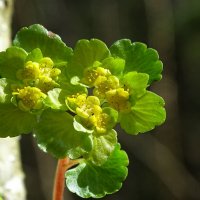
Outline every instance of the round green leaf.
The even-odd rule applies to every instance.
[[[87,92],[86,88],[80,85],[77,85],[75,86],[71,84],[65,80],[62,79],[63,83],[62,81],[60,85],[61,88],[55,88],[52,90],[48,92],[48,95],[44,102],[46,106],[50,107],[53,109],[69,110],[68,109],[68,105],[66,99],[69,96],[78,94],[87,93]]]
[[[85,128],[82,122],[82,118],[77,115],[74,117],[73,127],[74,125],[75,130],[77,130],[77,131],[86,133],[90,134],[94,132],[94,130],[92,129],[88,129],[86,126]]]
[[[12,80],[16,80],[16,74],[17,70],[24,67],[24,63],[26,58],[28,54],[22,49],[18,47],[11,47],[6,50],[7,51],[1,52],[0,53],[0,76],[4,78],[7,78]]]
[[[164,107],[164,100],[159,96],[153,93],[148,91],[142,97],[137,100],[135,105],[132,107],[132,111],[129,113],[120,113],[120,117],[119,119],[121,127],[128,133],[131,134],[135,135],[139,133],[143,133],[151,130],[155,128],[155,126],[161,125],[165,120],[166,116],[166,113]]]
[[[63,92],[60,88],[54,88],[54,89],[49,91],[48,94],[47,98],[45,98],[44,102],[46,106],[47,106],[53,109],[60,110],[58,109],[63,110],[67,110],[67,107],[65,103],[65,96],[62,95],[62,91]]]
[[[103,165],[99,166],[95,165],[88,161],[80,164],[75,168],[67,171],[66,176],[66,183],[68,188],[71,192],[75,193],[81,197],[86,198],[92,197],[93,198],[101,198],[107,194],[111,194],[118,191],[121,188],[122,184],[126,177],[128,172],[127,167],[128,163],[128,159],[127,155],[124,151],[120,150],[120,146],[116,145],[115,149],[107,160]]]
[[[145,44],[137,42],[133,43],[131,43],[131,41],[127,39],[123,39],[116,42],[112,45],[110,49],[112,56],[122,58],[125,60],[125,64],[124,73],[129,73],[127,72],[135,71],[143,73],[147,73],[149,76],[149,83],[151,83],[154,81],[160,80],[162,77],[161,73],[163,68],[163,65],[159,58],[157,51],[151,48],[147,48]]]
[[[44,57],[49,57],[53,60],[55,64],[66,62],[68,62],[72,54],[72,49],[66,46],[59,36],[47,30],[42,26],[38,24],[35,24],[28,27],[23,28],[17,33],[15,39],[14,37],[13,45],[16,46],[20,47],[24,49],[28,52],[30,52],[34,49],[38,48],[41,50]]]
[[[91,152],[89,153],[88,158],[93,164],[97,165],[101,165],[106,161],[113,151],[117,143],[117,134],[115,130],[109,130],[105,135],[99,136],[93,136],[93,148]]]
[[[101,67],[108,69],[110,70],[108,71],[110,71],[112,75],[119,76],[121,76],[123,72],[125,64],[125,60],[120,58],[109,57],[107,58],[102,62],[102,66]]]
[[[26,112],[20,110],[12,104],[0,104],[0,114],[1,118],[0,123],[0,137],[6,137],[8,136],[13,137],[22,134],[30,133],[33,129],[36,124],[36,116]]]
[[[42,113],[42,114],[38,124],[35,130],[34,131],[39,147],[56,157],[58,158],[62,158],[68,156],[72,158],[73,158],[73,155],[79,155],[84,152],[92,150],[91,149],[91,140],[88,134],[76,131],[73,126],[73,117],[69,114],[65,112],[59,111],[47,110]],[[77,153],[73,153],[74,150]]]
[[[74,50],[74,54],[70,63],[69,64],[67,73],[69,78],[78,77],[81,79],[82,78],[84,74],[84,70],[89,67],[93,67],[94,63],[103,61],[104,59],[110,56],[110,53],[106,45],[101,41],[97,39],[91,39],[90,41],[85,39],[81,39],[83,40],[79,40],[76,45]]]
[[[148,82],[149,78],[148,74],[142,73],[132,72],[130,72],[123,76],[122,82],[129,90],[129,91],[131,98],[132,101],[136,101],[134,100],[142,96],[146,91],[147,85],[148,87]]]
[[[35,48],[37,49],[32,50],[28,55],[26,59],[26,63],[28,61],[39,62],[43,57],[41,50],[39,48]]]

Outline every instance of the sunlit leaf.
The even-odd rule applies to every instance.
[[[147,73],[149,76],[149,83],[151,83],[154,81],[160,80],[162,77],[161,73],[163,68],[163,65],[159,58],[157,51],[151,48],[147,48],[145,44],[137,42],[133,43],[131,43],[131,41],[127,39],[123,39],[116,42],[112,45],[110,49],[112,56],[122,58],[125,60],[125,65],[124,72],[125,74],[132,71],[135,71],[143,73]]]
[[[35,49],[38,48],[40,49],[44,57],[50,57],[56,64],[58,63],[67,62],[70,60],[72,53],[72,49],[66,46],[66,45],[61,39],[58,35],[51,32],[46,29],[41,25],[37,24],[35,24],[28,27],[25,27],[20,30],[16,35],[13,42],[13,45],[17,46],[22,48],[28,52],[30,52]]]
[[[0,104],[0,117],[1,115],[0,122],[0,137],[5,137],[9,136],[12,137],[17,136],[21,134],[26,134],[32,132],[33,129],[36,124],[36,116],[31,114],[30,113],[19,110],[19,108],[14,106],[13,104]]]
[[[101,165],[106,161],[113,151],[116,145],[117,141],[117,133],[113,130],[108,130],[107,133],[101,136],[96,136],[96,134],[93,138],[93,148],[89,155],[88,159],[91,160],[92,163],[96,165]]]
[[[7,51],[0,52],[0,73],[1,77],[6,78],[13,80],[17,79],[16,78],[16,73],[19,69],[24,67],[25,60],[28,54],[22,49],[18,47],[11,47],[6,50]]]
[[[120,146],[118,144],[115,149],[112,153],[108,159],[103,165],[99,166],[95,165],[92,163],[87,161],[82,163],[75,168],[67,171],[66,176],[66,183],[68,188],[71,192],[75,193],[81,197],[86,198],[92,197],[93,198],[101,198],[107,194],[111,194],[118,191],[121,188],[122,184],[126,177],[128,172],[127,167],[128,163],[128,159],[127,155],[124,151],[120,150]]]
[[[166,117],[166,113],[164,107],[164,100],[159,96],[151,92],[146,92],[141,98],[137,100],[135,105],[132,107],[132,111],[129,113],[120,113],[120,117],[119,121],[121,126],[127,133],[135,135],[139,133],[143,133],[152,130],[156,126],[160,125],[164,122]]]
[[[89,151],[91,148],[91,141],[89,135],[81,132],[76,131],[73,126],[73,117],[69,114],[65,112],[61,111],[45,110],[47,111],[44,111],[36,128],[34,132],[38,143],[41,148],[54,156],[58,158],[62,158],[67,156],[72,157],[73,153],[73,151],[76,151],[76,155],[78,154],[77,151],[81,152],[80,153]]]
[[[74,54],[70,63],[69,64],[67,73],[70,78],[75,77],[79,77],[79,79],[83,77],[85,69],[91,67],[96,63],[94,62],[101,62],[110,55],[110,53],[106,45],[101,41],[97,39],[91,39],[90,41],[85,39],[81,39],[83,40],[79,40],[76,45],[74,50]]]

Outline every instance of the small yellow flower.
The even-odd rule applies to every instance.
[[[107,77],[103,76],[99,76],[95,82],[94,87],[95,85],[94,91],[93,89],[93,93],[96,97],[97,96],[102,99],[105,98],[105,94],[110,90],[115,89],[119,87],[119,79],[115,76],[111,75]]]
[[[41,59],[39,63],[41,69],[42,68],[53,68],[54,64],[52,60],[48,57],[45,57]]]
[[[22,69],[18,70],[16,75],[19,80],[31,80],[36,79],[38,78],[40,74],[40,70],[39,65],[37,62],[28,61],[25,65],[24,69]]]
[[[51,78],[47,76],[41,76],[40,75],[39,80],[36,86],[37,87],[44,93],[46,93],[51,90],[57,87],[59,87],[59,84],[57,83]]]
[[[24,111],[37,110],[42,108],[43,106],[43,99],[47,98],[45,94],[41,92],[41,90],[35,87],[33,87],[27,86],[29,87],[25,87],[22,89],[18,89],[18,92],[15,92],[12,94],[16,95],[18,103],[19,108]]]
[[[104,113],[103,112],[101,107],[99,98],[95,96],[88,96],[85,94],[76,94],[78,95],[73,95],[69,97],[67,97],[68,104],[73,108],[75,113],[80,117],[82,118],[82,121],[86,127],[95,129],[98,133],[102,133],[101,134],[106,132],[106,128],[109,122],[109,118],[108,114]]]
[[[107,92],[106,93],[106,98],[111,107],[112,107],[118,111],[126,112],[130,112],[131,108],[131,103],[129,101],[129,92],[125,90],[123,89],[125,88],[117,88],[119,89],[114,89]]]
[[[110,121],[110,116],[108,114],[101,112],[103,113],[101,113],[95,117],[97,118],[97,119],[95,124],[94,124],[98,134],[102,134],[106,133],[107,127]]]
[[[39,63],[30,61],[26,62],[26,63],[23,69],[18,70],[16,75],[19,80],[22,80],[24,86],[30,86],[38,88],[44,93],[47,94],[48,92],[49,91],[57,87],[59,87],[59,84],[55,81],[57,81],[58,77],[61,73],[61,70],[57,68],[54,68],[54,64],[52,60],[46,56],[39,61]]]
[[[80,106],[76,108],[76,111],[77,115],[78,115],[83,118],[88,119],[90,118],[88,117],[98,114],[102,110],[100,106],[100,102],[98,98],[94,96],[88,96],[85,100],[85,102],[81,101],[81,105],[80,103],[80,99],[78,99],[79,102],[76,104],[80,104],[78,105]]]
[[[56,78],[61,74],[61,70],[57,68],[52,68],[54,69],[51,69],[50,73],[50,77],[54,79],[58,79]]]
[[[98,68],[92,68],[86,69],[84,73],[84,77],[82,81],[85,84],[91,87],[93,87],[95,82],[97,79],[97,78],[101,76],[101,77],[105,77],[110,75],[111,74],[109,70],[107,69],[105,69],[101,67],[96,67]]]

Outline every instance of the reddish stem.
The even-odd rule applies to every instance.
[[[69,158],[65,158],[63,159],[59,159],[58,162],[55,176],[54,183],[53,196],[53,200],[63,200],[64,189],[65,183],[65,172],[71,167],[76,164],[77,164],[77,161],[75,160],[70,160]]]

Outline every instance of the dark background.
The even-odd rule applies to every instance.
[[[39,23],[43,25],[48,29],[58,34],[68,46],[74,47],[77,40],[84,38],[98,38],[106,42],[109,46],[115,41],[122,38],[128,38],[134,41],[145,42],[148,46],[158,50],[160,57],[164,64],[164,70],[162,82],[155,83],[151,89],[163,97],[166,101],[167,119],[165,124],[151,132],[142,135],[134,136],[129,136],[120,131],[119,138],[123,148],[127,151],[130,161],[129,170],[129,174],[120,191],[102,199],[109,200],[200,200],[200,165],[200,0],[15,0],[15,6],[12,25],[13,29],[13,36],[21,27],[30,25],[35,23]],[[23,167],[26,174],[27,200],[50,200],[51,197],[56,160],[42,152],[38,149],[32,136],[23,136],[21,142]],[[65,199],[70,200],[78,200],[80,198],[66,190]]]

